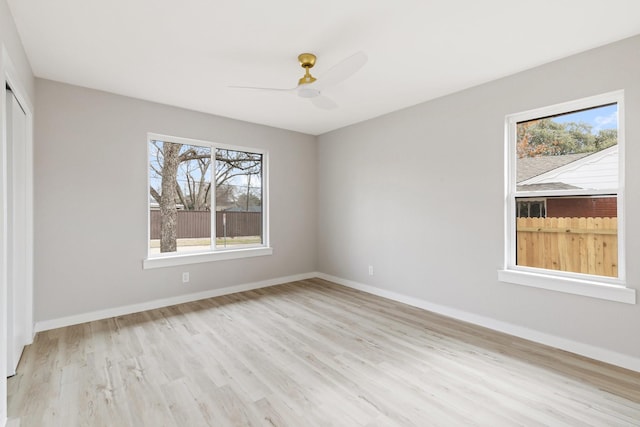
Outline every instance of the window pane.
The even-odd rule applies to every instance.
[[[614,103],[597,107],[519,122],[516,126],[516,253],[516,265],[612,277],[618,277],[617,198],[618,178],[618,105]],[[537,197],[517,197],[523,191],[536,193]],[[594,195],[584,196],[586,190],[594,190]],[[567,196],[556,196],[560,190]],[[602,195],[603,190],[612,192],[608,195]]]
[[[209,147],[160,141],[155,140],[149,142],[150,206],[150,254],[210,250],[211,244],[211,151]]]
[[[521,122],[517,123],[516,172],[517,191],[538,191],[584,189],[616,189],[618,185],[618,135],[617,118],[618,112],[617,103],[589,109]]]
[[[520,216],[516,218],[516,265],[612,277],[618,277],[617,199],[615,195],[588,197],[551,197],[546,199],[546,217],[538,217],[534,215],[527,217]],[[516,198],[518,205],[539,203],[526,198]]]
[[[216,149],[216,248],[236,248],[246,246],[253,246],[263,243],[263,232],[262,228],[263,220],[263,192],[262,188],[263,176],[263,159],[261,154],[225,149]]]
[[[529,216],[532,217],[543,217],[542,212],[541,203],[539,202],[533,202],[529,204],[530,207],[529,212]]]

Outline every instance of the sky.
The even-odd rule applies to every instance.
[[[552,120],[559,123],[574,122],[586,122],[592,126],[592,133],[596,134],[603,129],[617,129],[617,123],[618,111],[617,104],[607,105],[609,106],[600,107],[578,112],[555,117]]]

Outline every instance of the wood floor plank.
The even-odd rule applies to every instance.
[[[338,427],[471,426],[640,426],[640,374],[340,286],[316,278],[278,286],[213,298],[39,333],[23,355],[16,375],[8,380],[10,426],[27,427],[72,426],[195,426]]]

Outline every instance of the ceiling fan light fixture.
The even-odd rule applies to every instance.
[[[316,89],[307,87],[300,87],[298,90],[298,96],[302,97],[303,98],[312,98],[316,97],[320,95],[320,91]]]
[[[312,83],[316,81],[316,78],[314,77],[310,74],[308,69],[306,69],[306,72],[304,76],[300,78],[298,84],[301,85],[308,84]]]

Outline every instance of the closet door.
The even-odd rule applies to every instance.
[[[7,259],[7,277],[8,281],[7,294],[7,353],[7,376],[14,375],[24,347],[28,341],[26,308],[27,304],[27,207],[26,188],[27,158],[26,144],[27,130],[27,121],[25,112],[11,90],[7,88],[7,198],[7,246],[8,250]]]

